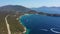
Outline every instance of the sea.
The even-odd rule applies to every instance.
[[[19,20],[20,20],[23,25],[27,28],[27,30],[26,34],[60,34],[60,17],[52,16],[48,16],[36,14],[29,14],[21,16]]]

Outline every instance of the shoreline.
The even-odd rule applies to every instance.
[[[27,29],[26,28],[21,22],[21,21],[18,22],[24,27],[24,31],[21,33],[25,34]],[[19,21],[19,18],[18,19]]]
[[[27,30],[26,27],[24,27],[25,31],[22,32],[25,33],[26,33],[26,30]]]
[[[25,34],[27,29],[26,28],[19,19],[20,24],[22,24],[24,28],[25,31],[21,32],[24,34]],[[22,15],[18,18],[20,19],[23,15]]]
[[[25,14],[23,15],[21,15],[18,19],[21,25],[23,25],[24,29],[25,30],[21,33],[26,34],[27,34],[28,29],[25,27],[19,19],[23,16],[26,15],[27,15],[29,14]]]

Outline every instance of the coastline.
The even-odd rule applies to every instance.
[[[29,14],[26,14],[22,15],[21,15],[18,19],[21,25],[22,24],[24,28],[24,31],[21,33],[25,34],[28,34],[30,30],[26,28],[22,22],[21,22],[20,18],[25,15],[27,15]]]

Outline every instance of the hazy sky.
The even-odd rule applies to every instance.
[[[33,7],[37,7],[46,6],[50,7],[51,6],[60,6],[60,0],[0,0],[0,6],[9,5],[21,5],[29,8]]]

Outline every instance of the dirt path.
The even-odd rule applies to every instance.
[[[8,23],[7,19],[9,15],[8,14],[5,18],[6,26],[7,26],[8,34],[11,34],[10,28]]]

